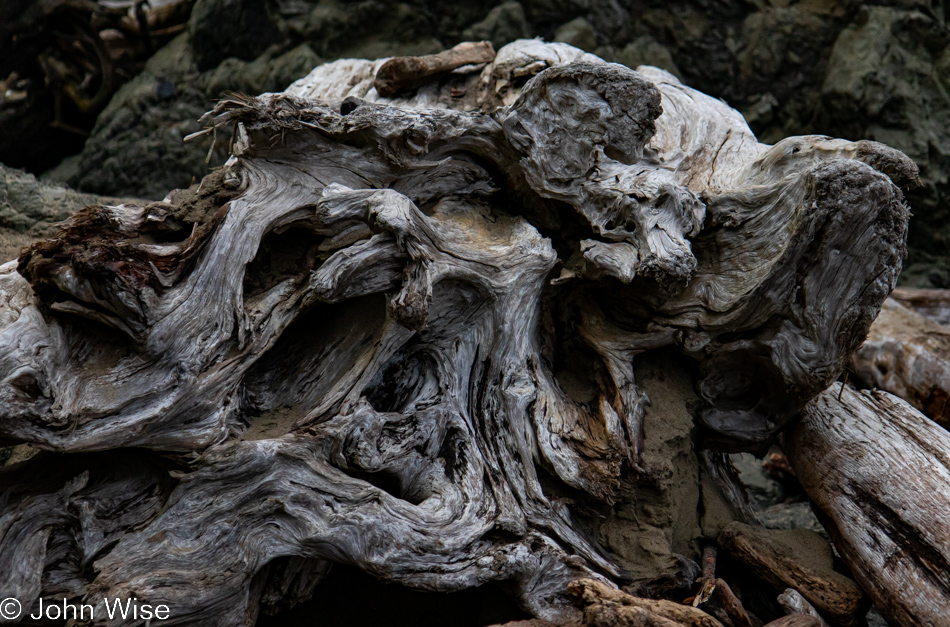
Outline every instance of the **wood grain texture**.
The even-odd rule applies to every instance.
[[[933,320],[939,324],[950,325],[950,290],[944,289],[923,289],[898,287],[892,292],[891,297],[896,300]]]
[[[787,531],[758,528],[736,522],[726,527],[720,535],[719,544],[732,556],[780,591],[789,587],[798,591],[823,615],[836,625],[854,626],[860,624],[869,607],[868,600],[854,581],[834,570],[832,549],[828,542],[816,533],[805,529]]]
[[[790,615],[767,623],[765,627],[821,627],[821,623],[819,619],[811,616],[798,614],[794,615]]]
[[[147,205],[91,206],[68,221],[58,236],[37,244],[0,271],[0,437],[63,453],[74,461],[139,449],[146,461],[132,479],[62,471],[29,492],[0,500],[0,556],[14,556],[17,568],[0,570],[0,590],[15,590],[27,606],[62,586],[101,609],[105,598],[128,595],[179,608],[173,624],[251,625],[262,603],[305,599],[333,562],[351,563],[386,581],[447,592],[499,580],[536,617],[563,623],[580,617],[566,590],[579,577],[614,585],[627,575],[574,518],[575,507],[609,507],[621,494],[625,472],[646,479],[665,470],[643,465],[643,418],[650,402],[633,378],[636,355],[664,348],[693,367],[704,406],[698,410],[708,443],[732,450],[766,445],[810,399],[834,380],[862,339],[900,271],[908,213],[900,188],[917,175],[909,159],[882,144],[804,137],[761,146],[738,113],[654,68],[636,72],[564,46],[519,41],[476,76],[464,111],[449,109],[443,88],[376,104],[349,94],[372,61],[325,67],[290,93],[227,99],[204,118],[210,133],[233,131],[233,157],[199,186]],[[102,505],[126,490],[141,495],[118,511]],[[41,467],[25,465],[4,470],[9,486]],[[316,93],[324,86],[329,103],[298,97],[307,84]],[[521,88],[492,77],[535,75]]]
[[[891,298],[886,301],[879,316],[871,327],[867,340],[853,356],[853,366],[857,379],[865,385],[885,390],[903,399],[945,428],[950,429],[950,328],[932,320]]]
[[[389,97],[402,91],[416,88],[440,78],[454,70],[463,66],[487,64],[494,60],[495,52],[490,41],[464,42],[448,50],[435,54],[419,57],[398,57],[387,60],[378,69],[374,77],[373,85],[380,96]]]
[[[950,510],[950,434],[903,401],[885,392],[858,392],[846,386],[841,392],[835,385],[807,406],[789,438],[787,452],[801,483],[855,578],[891,625],[950,625],[950,519],[944,514]]]
[[[722,627],[722,623],[703,611],[690,606],[664,600],[645,599],[633,596],[592,580],[580,580],[571,584],[570,592],[584,612],[583,623],[584,627],[608,627],[624,625],[650,627]]]

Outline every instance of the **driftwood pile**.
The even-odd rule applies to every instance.
[[[233,157],[197,186],[148,205],[90,206],[0,269],[0,437],[47,451],[0,472],[0,594],[35,609],[41,598],[66,598],[102,610],[111,599],[132,597],[172,608],[167,624],[252,625],[258,615],[308,598],[334,562],[354,565],[385,581],[447,592],[498,581],[538,621],[593,625],[860,625],[871,602],[898,625],[950,625],[950,434],[897,397],[835,383],[852,358],[862,381],[895,372],[915,406],[939,415],[947,368],[930,336],[901,326],[871,327],[900,272],[909,213],[901,191],[916,181],[916,167],[906,156],[879,143],[808,136],[760,145],[737,112],[655,68],[627,69],[565,46],[521,40],[492,54],[490,45],[467,45],[435,57],[386,62],[348,60],[322,66],[282,94],[228,98],[206,116],[207,134],[231,133]],[[758,528],[724,452],[765,450],[779,440],[844,563],[818,535]],[[644,426],[666,403],[645,393],[637,374],[642,363],[653,363],[654,380],[685,378],[694,422],[677,459],[655,461],[657,434]],[[683,468],[681,516],[704,516],[683,535],[620,516],[626,502],[648,511],[667,507],[661,486]],[[680,555],[667,571],[647,573],[613,549],[616,538]],[[772,596],[762,603],[717,570],[722,556],[764,581]],[[911,360],[935,365],[923,374]]]

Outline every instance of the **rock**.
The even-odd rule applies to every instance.
[[[881,615],[876,607],[872,606],[866,617],[868,627],[889,627],[888,623]]]
[[[121,88],[100,117],[82,153],[77,173],[69,181],[82,190],[97,193],[118,193],[152,199],[161,199],[169,189],[188,187],[194,178],[200,178],[207,173],[209,166],[220,165],[227,156],[226,143],[220,143],[207,163],[208,145],[183,144],[184,137],[201,129],[198,120],[213,100],[223,97],[229,91],[252,93],[281,90],[319,64],[319,58],[305,43],[280,55],[276,46],[250,63],[231,57],[209,72],[200,72],[188,33],[181,35],[151,58],[141,74]]]
[[[216,98],[229,91],[251,94],[280,91],[295,80],[305,75],[322,61],[306,43],[301,45],[275,58],[265,54],[250,62],[245,62],[233,57],[226,59],[216,68],[196,81],[204,86],[204,92],[209,99]]]
[[[435,28],[426,11],[405,3],[370,0],[345,4],[330,0],[306,3],[313,6],[305,22],[301,22],[299,36],[305,41],[323,58],[363,58],[374,59],[382,57],[431,54],[443,50],[441,42],[433,36]]]
[[[674,61],[669,50],[648,34],[637,38],[620,50],[611,46],[602,47],[597,49],[596,53],[606,60],[623,64],[634,69],[642,65],[647,65],[662,68],[678,77],[682,77],[682,73]]]
[[[950,287],[950,267],[947,256],[950,233],[950,105],[947,78],[950,74],[950,33],[945,25],[918,11],[883,6],[863,7],[853,23],[842,30],[832,49],[822,89],[823,114],[830,129],[846,138],[857,134],[886,143],[905,152],[921,169],[923,186],[907,195],[915,216],[910,225],[909,240],[912,244],[906,283],[921,287]]]
[[[757,512],[756,516],[763,526],[769,529],[783,530],[804,529],[810,530],[822,534],[826,533],[811,508],[809,502],[795,502],[793,503],[782,503],[770,506],[763,511]]]
[[[207,106],[206,94],[194,84],[199,74],[192,51],[189,38],[185,32],[149,59],[142,73],[121,88],[100,116],[82,152],[78,173],[70,182],[80,189],[95,193],[119,193],[154,199],[161,199],[169,189],[187,187],[194,176],[200,178],[208,170],[205,161],[206,150],[184,145],[182,140],[187,135],[200,129],[197,121]]]
[[[785,490],[781,483],[775,480],[762,465],[762,461],[749,453],[730,454],[730,459],[733,465],[739,473],[740,479],[747,488],[753,510],[757,512],[762,511],[773,505],[784,501],[786,494]]]
[[[579,17],[561,26],[556,32],[553,38],[553,41],[566,43],[588,52],[593,52],[597,46],[597,34],[593,26],[583,17]]]
[[[198,0],[192,10],[188,26],[193,44],[194,57],[199,70],[206,71],[214,68],[227,58],[232,57],[247,61],[255,59],[271,45],[278,42],[280,35],[268,9],[268,3],[257,0]]]
[[[96,204],[120,204],[123,200],[116,198],[108,198],[77,192],[68,188],[36,179],[34,175],[0,165],[0,264],[16,257],[21,247],[35,240],[50,235],[50,224],[62,221],[83,207]]]
[[[472,41],[486,40],[491,41],[496,50],[506,44],[518,39],[530,37],[530,30],[526,20],[524,10],[519,2],[509,1],[492,8],[485,18],[462,32],[462,39]]]
[[[834,570],[832,546],[816,533],[807,530],[777,531],[752,527],[736,521],[727,526],[719,536],[718,544],[735,559],[749,567],[752,571],[779,591],[793,587],[824,616],[837,625],[859,625],[870,604],[854,580]]]

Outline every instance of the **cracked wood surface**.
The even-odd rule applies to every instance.
[[[950,596],[950,521],[945,513],[950,510],[950,434],[904,401],[883,391],[859,391],[834,385],[807,406],[788,439],[787,454],[816,512],[855,578],[891,625],[950,625],[947,609]]]

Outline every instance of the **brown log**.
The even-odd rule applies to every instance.
[[[950,328],[940,324],[889,298],[882,308],[881,313],[872,325],[867,340],[853,356],[853,366],[857,379],[865,385],[885,390],[905,400],[945,428],[950,429]]]
[[[379,95],[385,97],[390,97],[402,91],[415,88],[438,79],[463,66],[490,63],[495,57],[495,52],[490,41],[464,42],[448,50],[435,54],[416,57],[395,57],[382,64],[377,71],[374,81],[374,85]]]
[[[727,582],[722,579],[717,579],[714,591],[714,595],[729,618],[734,627],[753,627],[753,624],[746,610]]]
[[[950,290],[944,289],[929,289],[907,288],[898,287],[891,293],[891,298],[931,319],[940,324],[950,325]]]
[[[817,533],[803,529],[786,531],[752,527],[737,521],[726,527],[719,537],[719,544],[734,558],[744,564],[778,590],[791,587],[797,590],[835,625],[856,626],[869,607],[866,597],[854,581],[834,570],[832,548]]]
[[[807,406],[788,439],[787,453],[801,483],[844,560],[862,588],[892,625],[910,626],[923,625],[950,625],[950,504],[950,434],[902,400],[883,391],[857,391],[847,386],[841,391],[836,384]]]

